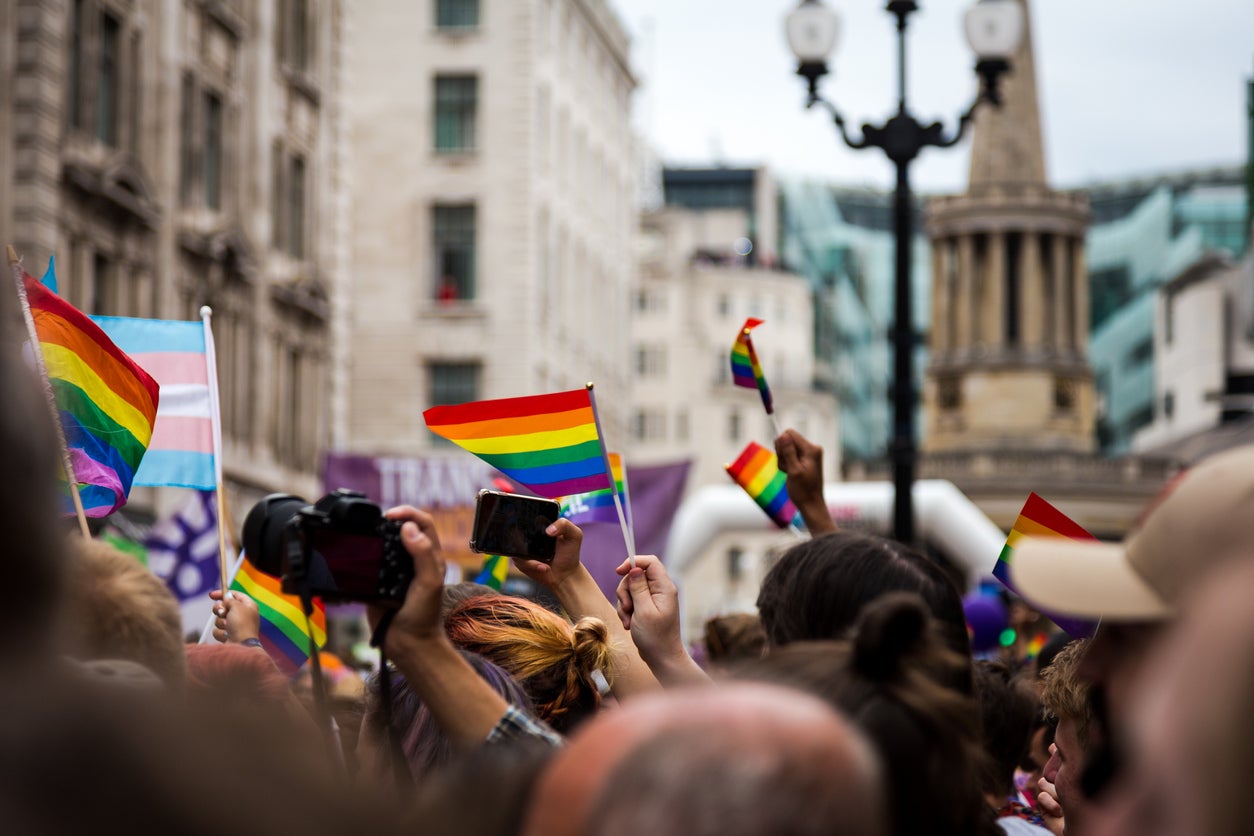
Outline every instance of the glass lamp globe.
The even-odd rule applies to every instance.
[[[787,41],[791,50],[801,64],[825,64],[836,45],[840,34],[841,23],[839,14],[816,0],[805,0],[787,16],[785,25]]]
[[[965,34],[971,48],[979,60],[1009,60],[1017,50],[1023,35],[1025,19],[1024,9],[1020,0],[981,0],[966,12],[964,22]]]

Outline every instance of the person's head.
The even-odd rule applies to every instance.
[[[71,541],[73,559],[70,568],[67,614],[70,656],[81,659],[127,659],[148,667],[171,688],[180,689],[184,683],[186,667],[180,610],[172,594],[161,580],[133,557],[102,541],[77,538]]]
[[[476,597],[502,595],[500,591],[486,585],[472,581],[464,581],[443,586],[441,607],[442,615],[445,616],[464,601]]]
[[[938,565],[909,547],[885,538],[848,532],[836,532],[802,542],[785,553],[764,579],[756,602],[770,646],[777,647],[796,641],[844,638],[867,604],[891,592],[911,592],[923,600],[938,625],[942,639],[958,654],[969,657],[970,645],[960,593]],[[961,675],[969,690],[970,670]]]
[[[524,832],[533,836],[573,836],[577,834],[675,836],[735,836],[768,833],[784,836],[807,836],[836,832],[856,836],[884,833],[883,785],[874,752],[852,725],[819,701],[799,692],[774,686],[734,683],[722,687],[672,690],[636,699],[588,724],[557,757],[540,778]]]
[[[869,604],[847,640],[797,643],[776,650],[739,672],[743,677],[797,687],[822,698],[848,716],[869,738],[884,762],[892,828],[894,834],[977,833],[988,815],[977,778],[981,758],[978,709],[972,697],[950,685],[957,671],[970,670],[970,662],[947,647],[922,601],[915,595],[895,593]]]
[[[1210,836],[1235,836],[1249,832],[1248,782],[1254,771],[1254,675],[1254,609],[1249,606],[1250,589],[1254,589],[1254,561],[1244,561],[1219,569],[1183,601],[1181,619],[1151,651],[1126,715],[1127,764],[1097,810],[1093,811],[1094,826],[1090,832],[1108,836],[1156,836],[1168,834],[1206,834]]]
[[[566,733],[595,712],[600,705],[600,692],[593,673],[599,670],[609,677],[610,651],[608,627],[598,618],[582,618],[573,626],[560,616],[531,601],[511,596],[495,595],[470,598],[453,609],[445,619],[445,628],[451,640],[462,649],[484,656],[517,679],[531,699],[537,715],[559,732]]]
[[[454,754],[454,745],[401,673],[392,671],[388,685],[390,697],[391,729],[399,744],[412,778],[419,783],[435,767],[448,763]],[[377,672],[368,681],[366,691],[366,710],[362,722],[362,735],[358,745],[364,744],[361,759],[366,765],[386,769],[383,754],[388,751],[388,731],[384,725],[382,682]],[[480,677],[508,702],[529,713],[532,709],[530,701],[523,689],[513,677],[479,654],[462,651],[462,655]]]
[[[985,795],[998,800],[998,804],[1014,794],[1014,774],[1027,755],[1039,707],[1035,693],[1002,662],[978,661],[975,665],[975,682],[980,711],[983,747],[986,756],[983,762],[981,785]]]
[[[1076,831],[1087,817],[1089,802],[1081,788],[1081,779],[1086,765],[1093,717],[1088,684],[1080,675],[1080,663],[1086,651],[1087,641],[1079,640],[1069,644],[1056,655],[1052,663],[1042,674],[1043,686],[1041,698],[1046,711],[1057,722],[1053,748],[1043,771],[1044,778],[1054,784],[1069,827]]]
[[[186,675],[188,696],[230,701],[235,700],[255,705],[263,704],[276,708],[286,708],[292,696],[291,684],[263,650],[235,644],[188,644],[185,649],[187,670]]]
[[[709,665],[722,666],[760,657],[765,650],[766,640],[760,616],[741,612],[713,617],[706,622],[703,646],[706,661]]]

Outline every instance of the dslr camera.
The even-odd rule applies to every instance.
[[[313,506],[297,496],[273,493],[256,504],[248,513],[243,530],[244,548],[252,564],[264,573],[281,579],[284,593],[319,597],[328,602],[363,602],[399,607],[413,578],[413,561],[400,539],[401,522],[384,518],[381,507],[358,492],[340,489],[321,497]]]

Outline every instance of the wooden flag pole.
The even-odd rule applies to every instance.
[[[21,261],[12,245],[7,245],[7,258],[12,271],[32,353],[55,430],[61,457],[61,464],[66,477],[82,535],[86,539],[90,539],[91,535],[64,431],[49,378],[24,283],[24,271]]]
[[[609,488],[618,516],[628,554],[630,566],[634,569],[636,551],[633,533],[627,523],[626,515],[613,478],[613,474],[608,455],[594,394],[594,386],[593,382],[587,382],[586,387],[588,392],[601,449],[605,472],[609,481]]]

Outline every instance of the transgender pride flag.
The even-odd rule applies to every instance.
[[[190,487],[202,490],[214,490],[217,484],[215,465],[215,435],[213,427],[213,398],[216,379],[209,364],[211,355],[206,346],[207,324],[195,321],[175,321],[121,317],[93,316],[93,321],[127,354],[156,380],[160,388],[160,397],[151,442],[134,478],[134,485]]]

